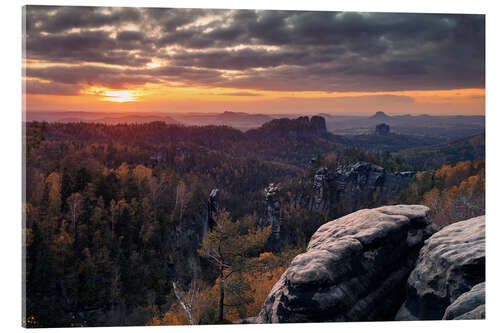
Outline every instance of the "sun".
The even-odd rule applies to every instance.
[[[138,94],[136,91],[130,90],[117,90],[113,91],[107,90],[109,91],[105,91],[101,100],[106,101],[117,102],[121,103],[126,102],[132,102],[137,100]]]
[[[142,95],[139,91],[127,89],[128,90],[115,90],[106,88],[96,87],[90,87],[83,92],[84,94],[95,95],[99,96],[101,101],[105,101],[121,103],[128,102],[135,102]]]

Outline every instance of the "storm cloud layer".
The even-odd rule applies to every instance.
[[[463,15],[332,12],[178,9],[77,7],[27,6],[25,15],[26,73],[28,93],[70,95],[87,86],[100,86],[114,89],[151,83],[164,85],[293,91],[361,92],[413,90],[484,88],[485,72],[485,28],[483,15]],[[50,64],[45,66],[34,66],[41,63]]]

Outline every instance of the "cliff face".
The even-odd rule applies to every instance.
[[[482,305],[484,305],[484,287],[477,287],[474,293],[464,299],[458,300],[462,294],[469,292],[475,286],[485,281],[485,217],[481,216],[464,221],[455,223],[442,229],[427,240],[425,245],[420,252],[418,261],[407,282],[407,297],[396,318],[398,320],[419,320],[446,319],[452,319],[475,309],[480,303],[482,288]],[[475,306],[470,305],[472,299]],[[484,319],[484,308],[482,312]]]
[[[259,223],[262,226],[271,226],[272,234],[273,241],[279,241],[280,237],[280,233],[281,213],[280,211],[281,207],[279,195],[279,188],[272,183],[264,190],[263,215]]]
[[[219,202],[219,189],[215,188],[210,191],[208,202],[207,204],[208,214],[208,220],[207,227],[208,225],[208,230],[212,229],[216,224],[216,220],[218,216],[220,211]]]
[[[327,133],[326,124],[325,118],[320,116],[312,116],[310,119],[310,126],[313,132],[314,131],[316,134],[321,135]]]
[[[469,291],[464,293],[457,298],[451,305],[447,307],[444,314],[443,319],[448,320],[475,319],[485,319],[485,281],[476,285]]]
[[[288,268],[271,290],[258,316],[243,321],[249,323],[273,323],[351,321],[455,319],[485,319],[485,216],[455,223],[438,231],[428,218],[429,207],[417,205],[398,205],[361,210],[325,224],[318,229],[309,242],[306,252],[295,257]]]
[[[320,137],[327,135],[326,123],[324,118],[319,116],[314,116],[310,118],[305,116],[294,119],[282,118],[273,120],[263,125],[257,129],[248,131],[247,134],[251,137],[262,139],[269,139],[281,137],[295,138],[306,138],[315,136]]]
[[[296,257],[270,292],[256,321],[260,323],[383,320],[393,319],[400,305],[404,301],[406,280],[416,261],[418,252],[424,241],[435,231],[427,216],[429,209],[423,206],[408,206],[400,205],[361,210],[325,224],[318,229],[311,239],[306,252]]]
[[[310,196],[309,207],[312,211],[322,212],[326,212],[332,204],[341,205],[346,212],[351,212],[376,202],[393,196],[403,189],[407,188],[415,172],[410,171],[406,172],[398,172],[392,173],[379,166],[365,162],[359,162],[331,172],[325,168],[320,168],[314,176],[313,185],[313,194]]]
[[[331,179],[327,168],[320,168],[315,174],[313,180],[312,195],[309,204],[309,209],[313,211],[320,212],[326,211],[329,207],[330,202],[329,199],[329,190]]]

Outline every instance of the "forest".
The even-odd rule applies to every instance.
[[[463,145],[457,141],[446,146],[450,159],[440,160],[438,148],[422,147],[418,154],[404,150],[407,146],[397,142],[387,151],[371,150],[342,136],[290,127],[290,121],[275,122],[245,133],[226,126],[184,126],[154,122],[142,124],[57,123],[29,122],[25,124],[24,224],[23,231],[25,264],[24,291],[26,306],[23,320],[26,327],[65,327],[234,323],[245,318],[257,315],[268,293],[295,255],[304,251],[310,237],[323,223],[351,212],[350,206],[339,201],[337,182],[332,181],[321,190],[321,208],[316,209],[313,204],[318,192],[318,169],[332,174],[357,162],[366,162],[380,167],[392,174],[410,171],[412,176],[405,188],[384,195],[377,190],[361,201],[363,208],[397,203],[422,204],[430,206],[433,221],[441,227],[485,212],[485,177],[484,140],[466,138]],[[270,199],[276,204],[280,228],[277,233],[267,221]],[[279,190],[274,198],[267,190],[272,182]]]

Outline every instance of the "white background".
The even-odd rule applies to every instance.
[[[498,205],[499,168],[500,122],[499,97],[500,92],[499,69],[500,56],[498,46],[500,27],[500,14],[494,1],[480,0],[470,1],[426,0],[412,1],[366,0],[333,1],[303,0],[233,1],[214,0],[206,1],[185,0],[181,1],[135,1],[130,0],[112,1],[107,0],[97,1],[3,1],[0,10],[1,37],[0,42],[0,76],[1,80],[0,99],[0,132],[1,138],[0,163],[1,167],[0,180],[0,254],[0,328],[5,332],[22,330],[21,325],[21,6],[27,4],[66,5],[101,5],[116,6],[228,8],[326,10],[401,12],[468,13],[486,14],[486,31],[487,69],[486,73],[487,161],[487,321],[433,322],[409,322],[309,324],[255,325],[192,327],[149,327],[90,329],[99,332],[135,332],[139,331],[156,332],[164,331],[177,332],[231,332],[235,330],[249,332],[256,330],[270,332],[332,331],[347,332],[366,330],[373,332],[428,332],[443,331],[464,332],[499,331],[500,324],[499,299],[499,227],[500,223]],[[61,332],[70,329],[57,329]]]

